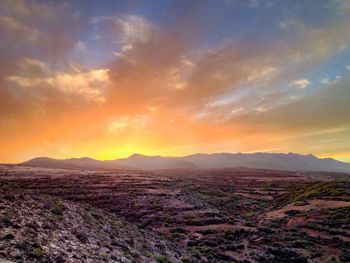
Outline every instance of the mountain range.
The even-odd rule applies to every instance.
[[[286,154],[280,153],[216,153],[212,154],[197,154],[180,157],[147,156],[139,154],[134,154],[127,158],[104,161],[97,160],[87,157],[66,159],[62,160],[45,157],[41,157],[35,158],[18,165],[38,167],[65,168],[92,169],[138,169],[147,170],[170,169],[207,169],[230,168],[241,167],[278,170],[301,171],[318,171],[341,172],[350,173],[350,163],[346,163],[329,158],[318,158],[313,155],[303,155],[291,153]]]

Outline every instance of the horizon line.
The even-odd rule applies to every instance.
[[[319,159],[332,159],[341,162],[350,164],[350,162],[339,159],[332,157],[321,157],[317,155],[310,153],[306,154],[291,152],[275,152],[255,151],[257,152],[252,151],[249,151],[245,152],[206,152],[208,153],[203,152],[199,152],[190,154],[182,155],[149,155],[136,152],[132,154],[130,154],[124,157],[122,157],[111,159],[104,159],[96,158],[88,156],[66,157],[67,158],[58,158],[47,156],[36,156],[23,161],[15,162],[10,162],[4,163],[0,162],[0,164],[4,165],[5,164],[19,164],[38,158],[46,158],[58,160],[79,159],[87,158],[92,159],[98,161],[111,161],[130,158],[131,157],[135,155],[139,155],[147,157],[152,157],[175,158],[181,158],[190,156],[195,155],[204,155],[227,154],[235,154],[233,155],[242,154],[282,154],[286,155],[290,154],[292,155],[309,156],[313,156]]]

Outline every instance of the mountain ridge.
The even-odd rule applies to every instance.
[[[55,159],[47,157],[37,157],[17,165],[25,166],[60,168],[100,169],[134,169],[149,170],[172,169],[207,169],[230,168],[243,167],[276,170],[299,171],[317,171],[340,172],[350,173],[350,163],[343,162],[330,158],[319,158],[311,154],[304,155],[293,153],[266,153],[259,152],[255,153],[216,153],[210,154],[200,153],[189,155],[182,157],[164,157],[159,155],[153,156],[149,156],[136,153],[126,158],[122,158],[113,160],[107,160],[103,161],[94,159],[87,157],[63,159]]]

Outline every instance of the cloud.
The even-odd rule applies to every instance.
[[[349,1],[345,0],[330,0],[330,1],[339,12],[350,12],[350,5]]]
[[[39,1],[12,0],[1,0],[0,6],[3,12],[16,16],[16,17],[27,18],[32,19],[30,18],[37,17],[47,19],[57,19],[57,10],[61,11],[62,10],[66,10],[67,6],[66,4],[56,4],[53,2],[47,3]]]
[[[239,117],[235,121],[251,125],[262,126],[264,131],[269,132],[275,131],[279,132],[288,131],[291,133],[300,133],[314,131],[319,131],[337,128],[350,127],[349,123],[345,121],[347,118],[346,116],[350,113],[348,105],[350,98],[350,78],[345,78],[312,95],[303,98],[285,105],[274,108],[261,114],[245,114]]]
[[[47,65],[44,62],[37,59],[29,58],[23,58],[21,62],[20,61],[20,66],[22,71],[37,71],[35,72],[42,71],[47,71],[48,69]]]
[[[67,94],[74,94],[81,95],[83,99],[92,100],[102,102],[104,102],[103,91],[109,81],[108,70],[106,69],[97,69],[86,72],[76,72],[71,74],[63,73],[52,73],[44,77],[30,76],[25,77],[19,76],[9,76],[8,80],[13,87],[13,88],[24,89],[40,90],[42,87],[46,89],[57,89],[57,90]]]
[[[311,152],[327,156],[341,153],[345,156],[349,154],[348,148],[350,139],[349,135],[350,125],[347,121],[347,117],[350,113],[348,105],[350,100],[350,79],[347,78],[329,86],[325,89],[319,91],[315,94],[269,109],[259,108],[254,112],[247,112],[245,111],[238,115],[231,115],[231,118],[221,123],[222,129],[226,129],[233,134],[240,134],[240,142],[244,149],[251,149],[254,151],[259,147],[267,147],[273,145],[278,145],[281,151],[287,152],[293,149],[293,151],[305,153]],[[254,144],[250,143],[253,139]]]
[[[73,72],[69,62],[68,51],[72,49],[77,41],[76,31],[85,20],[77,21],[76,16],[67,10],[67,4],[63,3],[35,1],[22,1],[18,0],[10,1],[5,0],[0,2],[0,36],[1,40],[0,57],[0,126],[1,134],[10,142],[17,137],[21,130],[25,130],[29,137],[35,137],[34,133],[40,126],[43,131],[55,125],[54,118],[57,122],[60,117],[68,113],[72,115],[78,109],[85,109],[88,100],[86,96],[91,90],[85,91],[91,86],[85,87],[77,84],[73,88],[70,81],[66,81],[71,75],[71,80],[78,82],[87,80],[86,85],[91,85],[93,78],[89,70],[83,71],[90,73]],[[80,92],[66,92],[71,88]],[[30,124],[37,122],[35,126]],[[23,147],[27,144],[23,142]]]
[[[96,17],[92,20],[92,24],[98,24],[100,30],[98,34],[100,40],[101,39],[108,40],[112,42],[120,45],[120,49],[124,52],[132,50],[134,42],[146,42],[150,39],[154,25],[153,25],[143,17],[135,15],[126,15],[124,16],[118,16]]]
[[[295,87],[299,89],[303,89],[309,86],[312,83],[307,79],[300,79],[292,81],[289,85],[293,87]]]
[[[34,28],[30,27],[23,23],[22,23],[11,17],[4,16],[0,16],[0,28],[2,32],[1,34],[4,35],[9,35],[7,36],[18,38],[24,41],[32,42],[38,40],[41,35],[40,31]]]

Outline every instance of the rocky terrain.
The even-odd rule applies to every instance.
[[[22,260],[28,262],[101,262],[205,262],[213,263],[228,262],[270,262],[274,263],[309,262],[350,262],[350,179],[348,174],[321,172],[292,172],[255,169],[217,169],[205,170],[191,169],[148,171],[128,170],[109,171],[103,170],[54,169],[17,166],[1,166],[0,171],[2,215],[0,257],[16,262]],[[22,242],[29,242],[30,246],[17,246]],[[40,252],[39,259],[32,251]]]
[[[114,215],[88,205],[75,203],[46,195],[31,194],[25,191],[20,190],[14,185],[1,182],[0,191],[0,258],[9,260],[6,262],[126,262],[182,262],[181,258],[186,256],[185,252],[160,239],[156,235],[138,228],[119,219]]]

